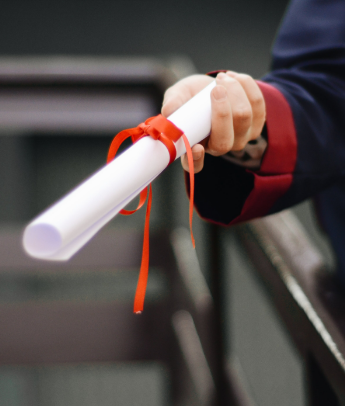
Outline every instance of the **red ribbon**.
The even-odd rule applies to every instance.
[[[195,242],[192,230],[193,202],[194,200],[194,170],[192,153],[190,145],[188,140],[184,133],[170,121],[161,115],[153,117],[149,118],[145,122],[134,128],[123,130],[115,136],[111,144],[108,152],[107,163],[110,163],[114,158],[120,146],[127,138],[131,137],[133,144],[145,136],[150,136],[154,139],[163,143],[168,150],[170,156],[169,165],[176,159],[176,149],[174,143],[182,136],[185,146],[188,160],[190,179],[190,195],[189,218],[190,227],[193,246],[195,249]],[[148,277],[149,263],[149,223],[152,200],[152,188],[151,184],[146,187],[140,193],[139,203],[136,209],[132,210],[127,210],[123,209],[119,212],[124,215],[131,215],[140,209],[144,204],[148,195],[148,201],[146,211],[144,233],[142,257],[140,272],[134,302],[134,313],[141,313],[143,310]]]

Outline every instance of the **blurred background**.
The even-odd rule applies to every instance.
[[[245,72],[259,79],[269,68],[271,47],[287,4],[287,0],[233,0],[213,2],[203,0],[147,1],[132,0],[36,1],[5,1],[0,4],[0,62],[6,67],[25,65],[44,68],[52,56],[60,67],[86,66],[91,61],[101,71],[112,64],[121,66],[115,72],[121,83],[114,85],[114,92],[128,93],[122,81],[128,81],[129,109],[134,106],[133,116],[127,111],[128,118],[97,128],[44,126],[38,130],[33,124],[18,126],[5,120],[0,129],[0,220],[4,234],[22,230],[24,224],[105,163],[108,146],[114,133],[147,113],[158,114],[165,86],[188,74],[223,69]],[[221,230],[220,236],[223,299],[221,320],[225,335],[225,351],[252,405],[265,406],[305,405],[303,366],[280,320],[251,270],[252,266],[232,230]],[[0,406],[18,405],[169,405],[169,374],[163,364],[145,361],[126,363],[65,363],[48,366],[32,361],[25,366],[5,365],[0,367]],[[0,302],[6,307],[38,303],[48,306],[53,302],[100,300],[117,300],[113,296],[126,297],[117,286],[123,286],[128,295],[124,300],[131,301],[135,288],[136,274],[123,283],[123,272],[117,280],[104,271],[95,270],[79,273],[76,279],[67,272],[33,270],[25,273],[14,271],[10,265],[2,265],[0,277]],[[154,182],[154,198],[151,228],[154,232],[188,225],[188,202],[184,192],[183,175],[180,164],[176,163]],[[195,219],[196,250],[202,273],[210,283],[212,235],[208,226]],[[295,210],[332,266],[332,254],[313,225],[313,218],[307,202]],[[16,109],[18,99],[8,93],[16,87],[15,80],[8,84],[3,78],[0,99],[0,115],[6,115],[6,109]],[[143,230],[143,212],[129,218],[116,218],[108,228],[118,230]],[[153,91],[146,82],[134,81],[133,74],[145,76],[153,65],[169,71]],[[157,301],[167,286],[158,274],[150,280],[148,301]],[[130,80],[124,79],[126,67],[133,72]],[[106,85],[102,82],[97,92],[103,94]],[[55,82],[44,89],[59,88]],[[134,98],[145,104],[145,108],[135,103]],[[95,84],[78,84],[85,89]],[[113,105],[120,108],[122,103],[120,99]],[[32,94],[25,88],[22,95]],[[32,106],[29,101],[20,108]],[[36,77],[33,88],[40,83]]]
[[[0,19],[1,35],[0,43],[2,55],[61,55],[126,56],[130,55],[155,56],[174,54],[189,56],[199,72],[207,72],[212,70],[230,67],[235,70],[247,72],[258,77],[267,71],[269,60],[269,51],[287,2],[265,0],[259,3],[254,1],[225,1],[213,3],[204,1],[131,1],[104,1],[97,2],[89,1],[32,2],[28,3],[23,1],[2,2]]]

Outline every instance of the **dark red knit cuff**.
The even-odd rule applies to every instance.
[[[257,217],[261,217],[268,214],[274,203],[288,191],[293,181],[293,172],[295,167],[297,156],[297,137],[291,108],[282,93],[273,86],[258,80],[258,84],[263,94],[266,105],[266,117],[267,137],[268,145],[259,171],[246,171],[254,175],[254,188],[247,198],[240,215],[233,220],[230,224],[246,221]]]

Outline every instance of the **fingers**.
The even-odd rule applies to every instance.
[[[221,72],[217,77],[217,84],[218,84],[226,88],[232,116],[233,134],[229,134],[229,138],[234,137],[231,148],[227,152],[231,149],[236,151],[237,150],[242,150],[250,139],[250,132],[253,118],[251,105],[244,89],[239,81],[229,75]],[[218,133],[214,135],[218,137]]]
[[[215,156],[223,155],[230,151],[241,154],[248,142],[260,136],[266,117],[266,109],[264,99],[259,87],[253,78],[247,75],[229,71],[217,75],[215,88],[211,91],[212,117],[211,135],[205,140],[192,148],[195,173],[199,172],[203,168],[205,151]],[[197,93],[210,83],[214,79],[203,75],[193,75],[178,82],[166,91],[162,108],[162,113],[166,118]],[[185,155],[181,161],[184,169],[188,171],[188,164]]]
[[[223,83],[222,85],[218,85],[212,90],[211,95],[212,116],[211,117],[211,133],[206,146],[206,152],[216,156],[225,154],[232,149],[234,142],[234,133],[232,109],[228,92]]]
[[[205,151],[204,147],[200,144],[196,144],[196,145],[192,147],[193,160],[194,166],[194,172],[197,173],[201,171],[204,165],[204,161]],[[189,172],[189,167],[187,157],[185,153],[181,158],[181,162],[182,166],[185,171]]]
[[[226,73],[219,73],[216,79],[217,85],[213,90],[211,95],[212,109],[212,129],[209,140],[206,146],[206,152],[216,156],[222,155],[230,151],[240,151],[244,149],[248,142],[257,138],[261,133],[265,120],[265,104],[263,96],[255,80],[248,75],[235,73],[230,71]]]
[[[161,112],[163,116],[167,117],[170,115],[185,103],[196,94],[214,80],[212,78],[204,75],[193,75],[179,81],[171,87],[167,89],[165,93]]]
[[[167,117],[175,111],[215,79],[204,75],[194,75],[181,80],[171,87],[166,90],[161,111],[163,116]],[[195,173],[200,172],[204,164],[205,149],[201,144],[197,144],[192,149],[194,168]],[[182,168],[189,172],[188,161],[186,155],[181,157]]]
[[[252,140],[256,139],[261,133],[266,119],[266,111],[265,102],[261,91],[259,87],[253,78],[248,75],[244,74],[240,74],[230,71],[226,74],[231,77],[232,77],[240,83],[245,92],[250,104],[252,111],[252,121],[250,130],[249,139]]]
[[[175,84],[176,88],[168,88],[165,94],[161,111],[163,116],[166,117],[170,116],[171,114],[184,104],[192,97],[190,91],[187,87],[181,85]]]

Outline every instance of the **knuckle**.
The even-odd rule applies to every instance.
[[[166,90],[164,94],[163,103],[167,101],[171,96],[171,95],[174,91],[174,87],[172,86],[170,87]]]
[[[250,75],[242,73],[238,74],[237,76],[240,82],[241,81],[242,81],[246,83],[249,83],[255,80],[250,76]]]
[[[166,105],[167,104],[163,104],[161,109],[161,113],[165,118],[168,114],[168,109]]]
[[[232,77],[230,77],[228,76],[226,80],[231,90],[231,87],[237,87],[239,86],[239,82],[236,78]]]
[[[218,146],[217,151],[220,154],[218,155],[223,155],[227,153],[231,150],[231,145],[230,145],[227,143],[223,143]]]
[[[247,107],[248,106],[245,106],[237,108],[233,114],[234,120],[235,121],[239,124],[244,126],[245,125],[250,125],[250,124],[252,120],[252,112],[251,108]]]
[[[264,104],[263,96],[259,94],[256,93],[255,95],[251,96],[250,103],[251,101],[252,106],[258,109],[263,110]]]
[[[260,136],[261,132],[259,131],[252,131],[251,133],[248,141],[258,141],[258,139]]]
[[[246,146],[247,145],[247,141],[244,139],[239,139],[241,140],[237,140],[235,148],[235,150],[239,151],[243,150]]]
[[[230,109],[225,108],[221,108],[223,109],[218,110],[216,114],[217,118],[224,119],[229,118],[231,115]]]
[[[238,82],[235,78],[231,76],[226,75],[220,79],[217,78],[217,82],[219,79],[219,83],[225,83],[227,87],[230,87],[237,84],[238,86]]]
[[[225,139],[221,141],[216,142],[218,143],[213,143],[210,145],[209,146],[209,151],[208,151],[211,155],[218,156],[223,155],[227,153],[231,150],[232,146],[232,143],[230,139]]]

